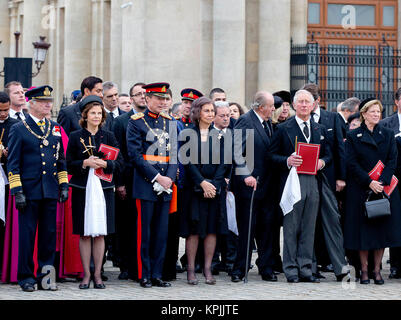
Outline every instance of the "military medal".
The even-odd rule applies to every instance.
[[[47,147],[49,145],[49,141],[47,139],[51,131],[51,124],[49,121],[48,125],[48,129],[45,135],[43,136],[41,136],[35,133],[29,126],[25,120],[22,120],[22,121],[24,125],[31,134],[32,134],[39,139],[42,140],[42,144]],[[45,121],[46,123],[46,118]]]

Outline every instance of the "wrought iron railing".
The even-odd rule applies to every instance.
[[[291,45],[291,91],[294,92],[307,83],[317,83],[321,91],[322,102],[328,110],[333,110],[341,102],[350,97],[355,96],[362,100],[369,97],[375,97],[379,99],[385,108],[385,115],[393,114],[394,108],[394,92],[401,84],[401,51],[387,45],[372,46],[362,45],[352,47],[344,45],[332,45],[322,46],[317,43],[309,43],[305,45]]]

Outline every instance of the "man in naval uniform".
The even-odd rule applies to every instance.
[[[57,200],[64,203],[68,198],[68,181],[60,128],[58,124],[45,118],[50,114],[53,100],[51,93],[53,89],[48,85],[37,87],[25,93],[29,100],[29,114],[26,119],[12,126],[10,130],[9,141],[9,151],[7,167],[11,193],[15,198],[15,206],[18,211],[19,238],[18,282],[24,292],[31,292],[35,290],[34,284],[38,283],[38,289],[56,291],[57,287],[54,281],[48,284],[46,275],[53,265],[56,248],[56,222]],[[38,265],[37,276],[35,279],[33,256],[36,231],[38,229]]]

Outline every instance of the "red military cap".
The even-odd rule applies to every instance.
[[[182,100],[186,100],[193,101],[204,95],[199,91],[195,89],[187,88],[181,91]]]
[[[169,97],[168,93],[167,95],[167,91],[169,88],[169,83],[164,82],[161,82],[157,83],[153,83],[145,85],[142,88],[146,90],[146,93],[150,93],[160,97],[165,98]]]

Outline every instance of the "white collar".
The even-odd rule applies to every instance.
[[[296,120],[299,126],[301,126],[301,124],[303,125],[304,123],[305,122],[306,122],[309,128],[310,128],[310,116],[309,119],[306,121],[305,121],[299,118],[298,116],[295,116],[295,120]],[[303,126],[301,127],[303,128]]]
[[[118,107],[116,107],[113,111],[109,111],[106,107],[105,109],[107,113],[113,113],[114,117],[115,118],[119,116],[119,114]]]
[[[264,121],[260,116],[255,110],[253,110],[256,115],[261,123],[262,125]]]
[[[14,109],[10,108],[9,115],[9,117],[16,119],[18,119],[16,115],[17,110],[16,112]],[[20,114],[21,119],[25,119],[26,118],[23,111],[21,109]]]
[[[40,121],[42,121],[46,118],[40,119],[39,119],[35,117],[31,114],[30,115],[30,116],[34,121],[36,124]]]
[[[341,116],[345,123],[349,123],[348,122],[345,118],[341,112],[339,112],[340,117]]]
[[[220,131],[220,130],[224,132],[222,133],[226,133],[227,129],[227,128],[220,129],[218,128],[214,125],[213,126],[216,130]]]

